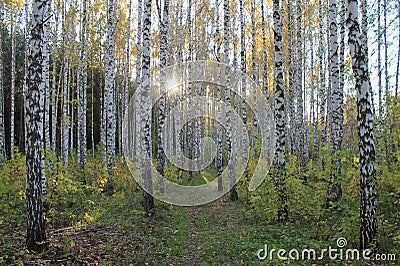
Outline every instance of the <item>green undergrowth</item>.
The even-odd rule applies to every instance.
[[[286,222],[277,222],[277,199],[272,176],[268,175],[260,187],[252,192],[248,192],[246,180],[241,179],[238,185],[239,201],[234,203],[229,201],[229,195],[207,205],[195,207],[181,207],[169,205],[156,200],[156,211],[154,216],[147,216],[142,207],[142,193],[126,167],[123,158],[118,158],[113,177],[115,192],[111,195],[102,192],[108,173],[104,168],[100,153],[88,156],[88,161],[83,171],[76,163],[76,156],[72,153],[67,171],[62,163],[49,155],[53,165],[53,171],[46,173],[48,184],[48,193],[45,198],[47,230],[49,237],[49,250],[40,255],[27,253],[24,248],[25,222],[25,157],[17,152],[14,160],[5,162],[0,171],[0,236],[0,260],[0,264],[21,264],[31,261],[49,264],[58,259],[77,264],[82,262],[105,265],[282,265],[293,263],[297,265],[366,265],[361,261],[323,259],[319,261],[282,261],[277,258],[276,253],[272,259],[259,260],[256,253],[267,245],[268,249],[305,249],[312,248],[319,251],[329,246],[336,247],[337,238],[346,238],[348,248],[357,248],[359,236],[359,191],[357,159],[350,154],[342,154],[343,165],[340,180],[343,191],[342,201],[328,210],[324,207],[328,182],[328,167],[322,167],[322,159],[310,161],[305,171],[300,175],[295,157],[289,159],[287,165],[286,182],[290,220]],[[396,254],[398,264],[400,257],[400,197],[398,164],[378,164],[379,222],[378,253]],[[169,179],[185,185],[200,185],[215,179],[217,172],[212,168],[191,174],[166,167],[166,174]],[[255,163],[249,162],[250,177]],[[369,265],[380,265],[376,261]]]

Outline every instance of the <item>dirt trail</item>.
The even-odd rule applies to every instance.
[[[202,262],[198,253],[200,252],[200,247],[197,242],[198,227],[197,220],[199,209],[197,206],[191,206],[190,209],[189,217],[190,221],[190,226],[188,231],[188,235],[186,243],[188,248],[188,259],[190,263],[190,265],[198,265]]]

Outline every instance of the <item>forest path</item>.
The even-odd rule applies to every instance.
[[[197,265],[201,262],[199,254],[198,254],[201,249],[201,247],[197,242],[197,236],[199,231],[198,220],[198,214],[199,210],[197,206],[191,206],[190,209],[189,216],[190,224],[188,230],[188,234],[187,238],[186,243],[188,249],[188,253],[187,257],[191,265]]]

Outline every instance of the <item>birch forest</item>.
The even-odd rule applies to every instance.
[[[107,0],[0,0],[0,265],[361,265],[400,265],[400,127],[399,76],[400,66],[400,3],[393,0]]]

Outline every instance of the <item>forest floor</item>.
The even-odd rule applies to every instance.
[[[264,201],[256,203],[261,200],[268,200],[268,183],[259,189],[261,196],[253,195],[251,199],[244,189],[239,190],[239,202],[230,202],[229,194],[209,204],[193,207],[182,207],[170,205],[156,200],[156,210],[154,216],[146,215],[141,205],[142,195],[141,189],[129,184],[129,175],[125,172],[116,170],[116,193],[109,195],[94,189],[98,184],[79,190],[80,177],[71,170],[70,175],[58,176],[57,192],[49,196],[51,204],[46,216],[48,244],[48,250],[41,254],[32,254],[26,251],[24,244],[26,229],[24,190],[24,162],[6,166],[0,176],[0,258],[0,265],[288,265],[383,265],[377,261],[346,260],[337,258],[331,261],[326,253],[322,260],[280,260],[277,256],[277,250],[284,249],[288,252],[292,249],[298,249],[300,253],[304,249],[315,249],[318,257],[323,249],[328,247],[337,248],[337,240],[341,237],[346,237],[347,245],[343,248],[356,248],[358,244],[358,198],[344,196],[340,208],[327,211],[310,201],[314,197],[323,204],[318,187],[316,181],[306,186],[295,184],[302,194],[292,196],[290,220],[284,223],[277,222],[274,214]],[[393,207],[393,196],[381,199],[379,251],[387,254],[396,253],[396,261],[387,261],[384,265],[400,265],[399,214]],[[96,166],[88,164],[85,180],[86,186],[91,179],[91,168],[95,177],[101,174]],[[266,248],[270,251],[276,249],[271,260],[268,255],[263,261],[257,257],[258,250]],[[204,182],[204,177],[210,181],[215,172],[203,173],[209,176],[199,176],[187,185],[196,185]],[[357,195],[357,182],[352,185],[348,185],[344,191],[344,195]]]
[[[293,221],[285,224],[273,223],[268,224],[248,214],[248,205],[244,202],[231,203],[226,199],[219,200],[204,206],[192,207],[177,207],[160,203],[154,217],[148,217],[140,211],[135,210],[134,206],[121,205],[121,200],[111,198],[98,203],[104,206],[104,211],[88,225],[53,229],[48,230],[49,248],[45,253],[38,255],[27,253],[24,248],[24,234],[23,227],[7,232],[1,227],[1,233],[5,240],[0,246],[3,263],[9,265],[150,265],[287,265],[290,261],[279,261],[275,256],[273,260],[259,260],[256,253],[267,244],[269,249],[274,248],[283,248],[287,250],[294,248],[319,248],[324,241],[318,238],[319,228],[314,224]],[[359,261],[323,261],[291,261],[296,265],[374,265],[379,265],[379,263],[367,263]],[[396,261],[385,265],[396,265]],[[326,248],[330,242],[326,239]]]

